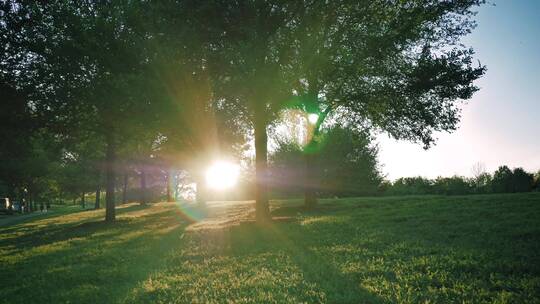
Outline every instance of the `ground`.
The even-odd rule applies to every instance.
[[[118,208],[118,222],[105,225],[103,210],[78,212],[76,207],[65,208],[0,227],[0,303],[272,303],[540,303],[540,193],[522,194],[445,197],[430,196],[323,200],[317,209],[309,211],[302,209],[300,201],[277,201],[272,204],[274,222],[263,226],[253,224],[253,202],[209,203],[205,210],[178,203],[161,203],[150,206],[127,205]]]

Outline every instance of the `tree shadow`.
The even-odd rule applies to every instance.
[[[374,203],[365,202],[361,204],[354,204],[339,202],[331,202],[333,201],[311,207],[307,207],[303,205],[284,206],[280,206],[276,208],[271,211],[272,216],[276,217],[287,216],[297,216],[299,215],[306,216],[327,215],[333,213],[348,212],[352,209],[367,209],[377,207]]]
[[[16,246],[18,253],[27,256],[13,264],[3,265],[2,277],[18,284],[4,284],[8,287],[3,292],[3,296],[15,303],[41,302],[46,303],[73,301],[80,303],[102,302],[104,298],[116,303],[137,284],[147,278],[150,273],[163,266],[164,261],[162,257],[182,244],[179,237],[189,223],[182,220],[180,216],[169,209],[133,219],[123,218],[111,224],[100,221],[90,221],[69,225],[62,225],[48,231],[49,235],[44,237],[38,232],[25,236],[23,242],[9,243]],[[33,250],[33,254],[27,254],[25,250]],[[0,247],[7,246],[5,241]],[[130,210],[142,210],[136,207]],[[39,279],[37,275],[44,279]]]
[[[314,237],[311,232],[302,228],[297,222],[288,219],[283,221],[274,221],[263,225],[250,222],[241,224],[230,229],[230,249],[233,256],[241,257],[245,255],[261,253],[283,253],[295,263],[301,271],[305,280],[310,284],[315,285],[326,295],[325,300],[330,303],[383,303],[380,298],[360,286],[361,278],[343,272],[333,263],[319,254],[315,248],[311,248],[308,240]]]
[[[119,218],[114,222],[110,223],[106,222],[102,219],[98,220],[96,217],[86,218],[83,222],[71,222],[59,224],[53,224],[42,227],[38,229],[31,229],[32,233],[24,231],[27,227],[18,226],[3,232],[14,235],[0,240],[0,247],[7,249],[10,254],[16,253],[37,247],[70,240],[75,239],[84,238],[96,234],[102,234],[102,237],[112,237],[133,224],[133,220],[129,218]],[[133,206],[128,210],[122,210],[119,214],[142,210],[148,207]],[[149,220],[153,217],[160,216],[160,214],[151,214]],[[171,211],[164,211],[160,213],[163,216]]]

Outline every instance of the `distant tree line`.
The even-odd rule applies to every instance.
[[[443,177],[438,177],[435,179],[430,179],[422,177],[403,177],[398,179],[393,182],[386,181],[380,184],[380,193],[387,195],[420,195],[424,194],[443,195],[458,195],[477,194],[500,193],[514,193],[521,192],[540,191],[540,171],[534,173],[530,173],[519,167],[512,170],[507,165],[500,166],[493,174],[484,172],[473,177],[469,178],[461,176]]]

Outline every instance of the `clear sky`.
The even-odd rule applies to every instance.
[[[475,49],[477,59],[488,68],[486,75],[476,83],[481,89],[464,105],[459,129],[451,134],[446,133],[438,134],[437,145],[424,152],[422,146],[404,142],[398,142],[382,135],[378,138],[380,150],[379,160],[383,166],[382,171],[392,180],[399,177],[420,175],[428,177],[459,175],[470,176],[472,165],[481,161],[490,173],[500,165],[505,164],[511,167],[522,167],[530,171],[540,170],[540,0],[491,0],[492,4],[487,4],[480,8],[477,17],[478,27],[462,41]]]

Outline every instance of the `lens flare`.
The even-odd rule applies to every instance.
[[[314,124],[316,124],[319,116],[318,115],[314,113],[310,113],[309,115],[308,113],[308,119],[309,123]]]
[[[235,164],[229,162],[223,161],[218,161],[208,168],[206,172],[206,181],[208,186],[215,189],[220,190],[230,188],[236,185],[239,175],[239,166]]]

